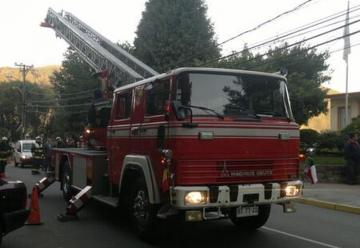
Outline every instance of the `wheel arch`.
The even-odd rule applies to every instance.
[[[124,196],[129,191],[129,187],[131,187],[131,183],[135,182],[136,178],[143,177],[145,181],[147,188],[149,196],[149,200],[151,204],[156,204],[160,203],[160,194],[157,182],[156,181],[155,174],[151,165],[150,159],[146,156],[131,155],[127,155],[124,159],[119,184],[119,191],[120,197]]]

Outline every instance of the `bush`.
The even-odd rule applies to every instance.
[[[328,131],[328,132],[321,133],[319,137],[318,148],[321,152],[330,152],[336,150],[334,151],[342,152],[343,150],[344,145],[345,141],[345,137],[340,133],[332,131]]]
[[[360,117],[356,117],[358,118],[353,118],[351,123],[342,130],[341,133],[345,136],[347,136],[349,133],[354,132],[360,134]]]
[[[315,130],[311,129],[301,129],[300,132],[300,137],[301,147],[304,151],[305,150],[310,147],[315,147],[318,142],[320,134]]]

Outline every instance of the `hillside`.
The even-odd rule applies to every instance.
[[[49,79],[49,77],[54,71],[59,70],[60,66],[54,65],[49,65],[51,66],[37,67],[32,69],[34,70],[29,71],[27,75],[26,76],[26,81],[27,81],[40,84],[45,86],[50,84]],[[19,68],[15,67],[0,67],[0,82],[6,82],[13,81],[22,80],[22,76],[19,70]]]

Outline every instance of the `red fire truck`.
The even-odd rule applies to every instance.
[[[242,229],[255,229],[264,225],[268,218],[272,204],[284,205],[284,212],[292,212],[291,200],[300,197],[303,185],[299,179],[299,135],[298,126],[293,119],[285,77],[277,74],[214,68],[179,68],[160,75],[144,64],[132,66],[139,61],[132,60],[122,64],[117,68],[109,66],[118,64],[109,54],[126,61],[119,54],[129,56],[123,50],[117,50],[96,32],[97,39],[93,39],[95,31],[69,13],[58,14],[50,9],[44,25],[52,28],[78,50],[90,64],[96,64],[90,60],[98,55],[108,59],[109,75],[115,75],[117,70],[140,68],[153,75],[115,88],[112,101],[100,100],[94,105],[89,117],[89,126],[85,132],[86,148],[55,148],[54,158],[55,178],[61,182],[61,188],[67,200],[75,193],[84,190],[91,191],[91,198],[115,207],[124,206],[136,225],[138,233],[144,237],[151,235],[158,220],[180,215],[188,222],[217,219],[229,217],[236,226]],[[101,55],[88,54],[90,49],[82,49],[79,45],[96,47],[91,50]]]

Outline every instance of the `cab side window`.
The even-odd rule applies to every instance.
[[[146,115],[159,115],[164,114],[165,110],[165,107],[166,103],[169,99],[170,88],[170,84],[169,80],[165,80],[167,81],[157,81],[150,83],[152,84],[147,85],[148,90],[146,90]]]
[[[116,110],[115,119],[125,119],[130,117],[132,102],[132,94],[129,90],[129,92],[121,93],[117,95],[116,100]]]

